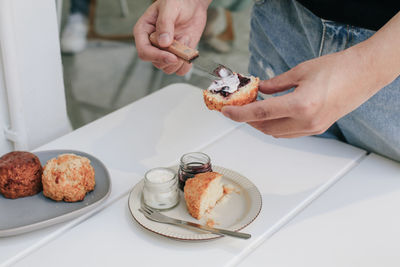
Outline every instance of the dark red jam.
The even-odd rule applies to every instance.
[[[216,92],[225,97],[226,97],[230,95],[232,93],[230,93],[226,91],[224,91],[226,86],[224,87],[220,90],[221,91]],[[228,87],[227,89],[229,89]]]
[[[250,81],[250,78],[244,77],[239,74],[238,75],[238,76],[240,83],[238,87],[238,88],[246,86]]]
[[[212,168],[211,163],[205,164],[197,162],[193,162],[193,163],[188,164],[187,163],[186,168],[180,168],[179,173],[178,171],[179,184],[179,188],[183,191],[185,184],[186,180],[190,178],[193,178],[196,174],[206,172],[211,172]]]
[[[211,172],[212,170],[211,161],[208,155],[201,152],[192,152],[186,154],[181,157],[180,161],[180,165],[178,173],[179,183],[179,187],[182,191],[185,185],[186,179],[193,178],[196,174],[206,172]]]

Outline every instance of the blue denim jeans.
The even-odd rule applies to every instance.
[[[321,19],[294,0],[258,0],[255,4],[252,11],[251,28],[249,48],[250,52],[250,59],[249,72],[261,79],[268,79],[287,71],[302,62],[313,58],[343,50],[367,39],[375,33],[374,31]],[[371,152],[377,153],[396,160],[400,162],[400,76],[394,81],[382,89],[370,99],[355,110],[340,119],[325,132],[318,136],[338,139]]]

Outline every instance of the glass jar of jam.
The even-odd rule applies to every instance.
[[[212,172],[212,167],[211,162],[209,156],[201,152],[192,152],[183,155],[180,160],[180,165],[178,173],[179,181],[179,188],[183,191],[185,184],[186,180],[195,176],[195,174],[206,172]]]

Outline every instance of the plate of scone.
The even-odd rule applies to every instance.
[[[0,157],[0,209],[5,216],[0,216],[0,237],[15,235],[35,230],[72,219],[85,213],[94,208],[107,198],[111,191],[111,183],[109,174],[103,163],[95,157],[87,153],[73,150],[50,150],[37,152],[13,151]]]
[[[213,172],[199,174],[192,178],[187,180],[185,185],[184,192],[180,192],[180,200],[177,206],[169,210],[161,212],[168,216],[179,219],[205,225],[212,227],[225,229],[235,231],[239,231],[254,221],[260,212],[262,207],[262,198],[260,193],[256,186],[248,179],[244,176],[230,169],[218,166],[212,166]],[[142,191],[144,184],[143,180],[135,185],[131,192],[128,200],[129,208],[133,217],[141,226],[150,231],[163,236],[179,240],[190,241],[212,240],[221,237],[221,236],[200,230],[192,229],[187,229],[177,226],[160,223],[152,221],[146,218],[139,210],[143,204]],[[170,168],[178,172],[178,166]],[[206,207],[213,201],[212,208]],[[207,193],[201,193],[204,189]],[[210,197],[214,199],[210,203]],[[205,206],[203,204],[207,202]]]

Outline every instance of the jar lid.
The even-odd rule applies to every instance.
[[[202,164],[210,163],[210,158],[207,154],[200,152],[191,152],[183,155],[180,159],[181,164],[197,163]]]

